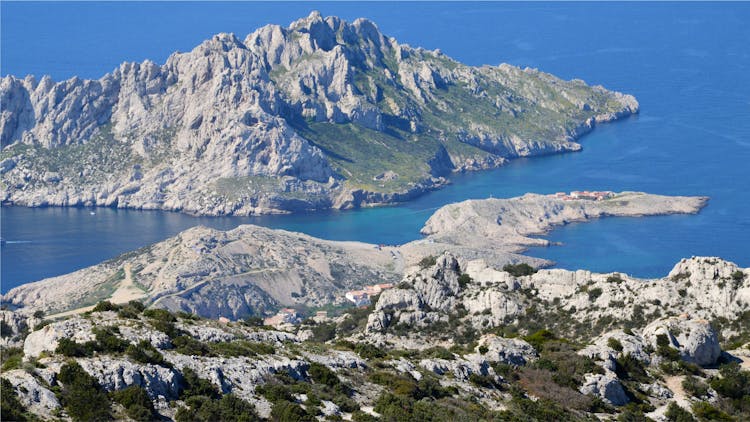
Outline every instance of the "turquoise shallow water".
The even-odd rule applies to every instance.
[[[573,224],[554,231],[547,237],[564,245],[530,250],[529,254],[554,260],[559,267],[624,272],[645,277],[664,276],[679,258],[694,255],[716,255],[750,267],[750,178],[746,169],[750,158],[750,47],[750,4],[659,3],[558,4],[457,3],[355,4],[158,3],[2,3],[2,74],[51,73],[56,80],[72,76],[99,77],[124,60],[164,60],[172,50],[186,50],[220,30],[243,36],[265,22],[286,24],[314,9],[352,19],[363,15],[374,20],[383,32],[409,44],[441,49],[447,54],[472,65],[508,63],[539,68],[565,78],[577,78],[635,95],[641,103],[641,115],[600,127],[582,139],[583,152],[518,160],[498,170],[454,176],[452,185],[400,206],[352,211],[251,218],[198,218],[172,213],[97,209],[93,216],[88,209],[2,209],[2,237],[10,242],[2,246],[2,292],[22,283],[69,272],[162,239],[199,223],[225,229],[247,222],[303,232],[325,238],[396,244],[418,238],[421,225],[438,206],[466,199],[516,196],[524,193],[582,189],[635,190],[666,194],[711,196],[710,204],[699,215],[640,218],[611,218],[583,224]]]

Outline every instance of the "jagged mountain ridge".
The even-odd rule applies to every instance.
[[[99,80],[70,79],[55,84],[49,77],[20,79],[9,75],[0,80],[0,141],[3,147],[0,162],[3,202],[21,205],[95,205],[184,211],[199,214],[242,214],[347,207],[404,200],[446,182],[442,177],[453,171],[499,166],[505,158],[580,149],[574,140],[597,124],[637,112],[639,106],[633,97],[586,85],[581,81],[564,81],[532,69],[522,70],[509,65],[468,67],[438,52],[409,47],[383,35],[372,22],[362,18],[350,23],[315,13],[286,27],[267,25],[241,40],[232,34],[219,34],[186,53],[175,53],[161,66],[150,61],[124,64]]]

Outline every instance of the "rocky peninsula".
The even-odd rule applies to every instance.
[[[186,53],[173,53],[162,66],[152,62],[126,63],[98,80],[71,79],[55,83],[48,77],[0,78],[0,202],[25,206],[95,206],[170,210],[203,215],[239,215],[347,208],[404,201],[441,186],[452,172],[498,167],[509,158],[580,150],[577,139],[600,123],[612,121],[638,112],[638,102],[631,96],[588,85],[579,80],[565,81],[534,69],[522,69],[509,65],[470,67],[439,52],[413,48],[381,33],[373,22],[362,18],[351,22],[314,13],[287,26],[267,25],[241,39],[232,34],[218,34]]]
[[[527,246],[548,244],[546,240],[529,236],[542,234],[558,225],[608,216],[640,216],[698,212],[708,202],[706,197],[682,197],[623,192],[604,200],[569,200],[550,195],[528,194],[518,198],[474,200],[448,205],[437,210],[429,219],[422,230],[425,238],[399,246],[387,247],[357,242],[326,241],[302,234],[247,225],[225,232],[204,227],[195,227],[164,241],[122,255],[106,262],[65,275],[20,286],[9,291],[3,298],[5,304],[50,314],[80,309],[85,310],[101,300],[123,303],[135,299],[175,311],[185,311],[212,318],[223,316],[234,319],[257,315],[286,306],[321,306],[328,303],[342,303],[344,291],[378,282],[396,282],[403,276],[404,270],[428,256],[435,256],[448,252],[468,260],[481,259],[489,266],[500,269],[506,264],[525,263],[537,266],[551,263],[520,254]]]

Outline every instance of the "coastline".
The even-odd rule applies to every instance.
[[[15,306],[35,307],[56,313],[87,306],[104,299],[117,300],[114,293],[138,286],[148,303],[167,296],[172,297],[166,307],[186,308],[198,314],[214,314],[227,307],[226,296],[233,297],[232,313],[237,316],[252,309],[269,309],[279,306],[319,306],[329,302],[343,291],[373,279],[396,280],[403,274],[404,269],[415,265],[426,256],[434,256],[449,252],[468,260],[482,259],[488,266],[499,268],[506,264],[523,262],[539,267],[549,262],[521,254],[529,246],[549,243],[545,240],[527,236],[546,233],[565,222],[584,221],[607,216],[641,216],[699,212],[707,203],[707,197],[674,197],[625,192],[605,201],[565,201],[550,195],[528,194],[518,198],[474,200],[448,205],[437,210],[422,229],[425,238],[397,246],[383,246],[360,242],[324,240],[300,233],[245,224],[227,232],[199,226],[157,243],[75,272],[15,287],[3,296],[3,301]],[[248,289],[254,293],[238,295]]]

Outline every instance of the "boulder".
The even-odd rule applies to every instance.
[[[609,403],[616,406],[621,406],[626,404],[630,401],[619,380],[615,374],[611,372],[607,372],[604,374],[589,374],[585,375],[585,381],[579,390],[582,394],[593,395],[597,396]]]
[[[490,362],[498,362],[507,364],[520,366],[534,360],[538,357],[537,351],[530,344],[523,340],[515,338],[511,339],[500,337],[493,335],[486,335],[479,340],[478,345],[476,349],[478,353],[482,347],[486,347],[487,351],[482,354],[483,358]]]
[[[43,351],[54,352],[57,347],[59,340],[63,338],[68,338],[77,342],[82,343],[93,340],[94,336],[91,331],[92,325],[90,321],[80,317],[74,317],[66,320],[49,324],[36,331],[29,334],[24,341],[24,354],[27,358],[32,357],[38,357]]]
[[[678,349],[683,360],[703,366],[714,365],[721,354],[721,350],[717,333],[708,321],[699,319],[690,319],[684,316],[661,319],[653,322],[643,329],[643,339],[655,348],[657,348],[657,335],[666,335],[672,347]]]

